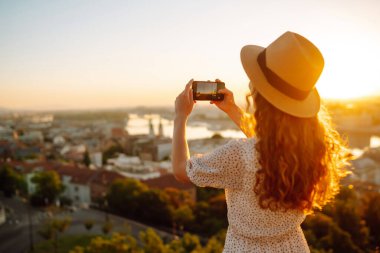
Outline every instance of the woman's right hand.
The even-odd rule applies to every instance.
[[[225,112],[231,119],[243,132],[247,137],[252,137],[252,133],[249,128],[248,132],[243,122],[242,121],[245,116],[245,114],[241,108],[235,104],[233,93],[233,92],[225,88],[218,91],[219,93],[224,94],[224,99],[221,101],[210,101],[211,104],[215,104],[218,108]],[[221,80],[217,79],[216,79],[217,82]]]
[[[236,110],[237,105],[235,104],[233,92],[229,90],[226,88],[218,90],[218,93],[224,94],[224,99],[220,101],[210,101],[210,104],[214,104],[220,109],[226,113],[228,114],[233,111]],[[217,82],[222,82],[218,79],[214,80]]]

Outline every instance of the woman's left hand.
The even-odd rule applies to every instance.
[[[193,109],[195,101],[193,99],[193,92],[192,87],[193,79],[191,79],[188,83],[185,88],[177,97],[175,101],[175,112],[176,116],[179,116],[187,118],[189,116]]]

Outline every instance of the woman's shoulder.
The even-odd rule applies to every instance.
[[[256,140],[257,142],[256,137],[252,137],[248,138],[239,138],[230,140],[226,145],[232,150],[236,152],[238,152],[240,157],[245,158],[244,160],[247,160],[249,163],[254,162],[252,161],[256,159],[256,152],[255,148]]]
[[[250,148],[254,146],[255,146],[256,142],[256,137],[251,137],[249,138],[240,138],[232,139],[226,143],[228,144],[226,145],[235,146],[245,149],[243,148]]]

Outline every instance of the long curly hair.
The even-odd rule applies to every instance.
[[[282,112],[271,104],[252,87],[246,98],[247,104],[246,113],[242,124],[242,128],[248,136],[254,136],[258,139],[255,148],[258,154],[258,161],[261,167],[256,173],[256,182],[254,186],[254,190],[258,197],[261,208],[273,210],[280,210],[297,209],[311,214],[315,208],[320,209],[327,203],[331,201],[338,192],[340,179],[348,174],[346,167],[347,163],[351,156],[346,144],[332,125],[330,118],[325,107],[322,107],[317,116],[309,118],[301,118]],[[250,97],[253,97],[254,105],[251,109]],[[252,108],[255,112],[250,112]]]

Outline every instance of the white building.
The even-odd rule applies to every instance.
[[[380,164],[375,161],[372,159],[367,157],[363,157],[352,161],[352,163],[354,167],[355,168],[353,172],[358,179],[362,181],[378,185],[380,185]]]
[[[113,166],[113,170],[117,171],[117,172],[126,177],[135,179],[144,180],[155,178],[160,176],[160,172],[148,163],[141,161],[139,157],[135,156],[127,156],[124,154],[119,154],[118,158],[112,159],[108,159],[107,162],[108,164]]]
[[[73,205],[76,206],[83,208],[88,208],[91,202],[91,191],[89,183],[89,179],[79,177],[75,177],[67,175],[64,175],[62,180],[64,185],[65,185],[65,189],[62,195],[72,200],[73,201]]]
[[[44,139],[43,135],[41,131],[29,131],[31,132],[27,132],[23,134],[25,135],[19,136],[19,140],[26,143],[43,143]]]
[[[88,208],[91,202],[91,197],[90,182],[95,174],[91,170],[72,167],[68,168],[62,169],[58,172],[61,176],[62,184],[65,186],[64,191],[61,195],[73,200],[73,205],[84,208]],[[26,174],[26,179],[29,196],[36,192],[36,185],[31,181],[35,174],[45,169],[36,167],[31,173]]]
[[[66,142],[64,137],[62,135],[58,135],[54,137],[53,140],[53,144],[56,146],[63,146],[65,143]]]
[[[102,153],[100,152],[92,152],[94,153],[90,153],[90,156],[89,154],[91,164],[95,165],[98,168],[102,167],[103,158],[102,157]]]
[[[156,145],[157,151],[157,155],[156,160],[160,161],[166,158],[169,158],[170,154],[171,156],[172,147],[172,143],[170,142],[166,142],[168,143],[159,143]]]
[[[17,135],[15,133],[11,128],[0,126],[0,140],[2,140],[13,141]]]

